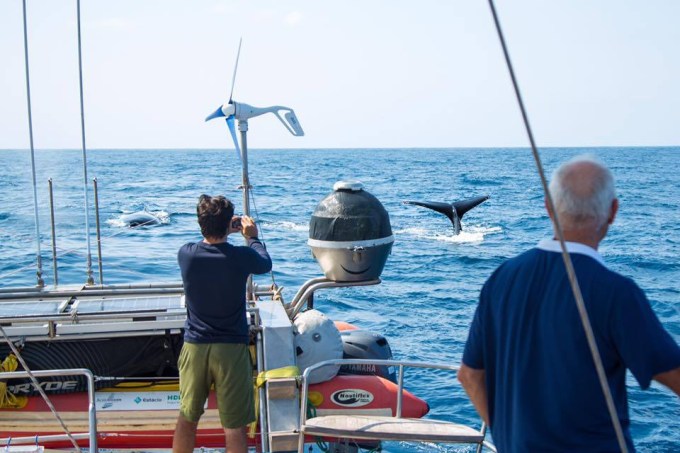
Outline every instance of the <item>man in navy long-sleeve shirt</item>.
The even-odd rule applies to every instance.
[[[250,217],[234,217],[234,205],[223,196],[212,197],[202,194],[197,205],[198,220],[204,240],[197,243],[187,243],[179,249],[178,258],[184,286],[187,312],[183,347],[179,359],[180,381],[180,413],[173,441],[173,453],[193,452],[197,427],[211,384],[215,387],[221,423],[225,431],[227,452],[247,452],[245,426],[255,419],[252,386],[252,366],[248,349],[248,328],[246,314],[246,283],[249,275],[266,273],[272,269],[271,260],[264,246],[258,239],[258,228]],[[227,235],[240,231],[247,241],[247,246],[234,246],[227,242]]]

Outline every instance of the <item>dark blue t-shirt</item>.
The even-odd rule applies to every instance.
[[[463,363],[472,368],[485,370],[491,433],[499,452],[598,451],[619,451],[614,431],[560,253],[535,248],[501,265],[483,286],[463,356]],[[629,449],[635,451],[630,437],[625,375],[628,367],[643,389],[648,387],[653,376],[680,366],[680,348],[661,325],[640,288],[631,280],[607,269],[593,249],[592,254],[570,253],[572,260]]]
[[[248,239],[248,246],[234,246],[226,242],[218,244],[209,244],[202,242],[185,244],[178,252],[178,259],[184,286],[187,315],[185,326],[184,340],[191,343],[248,343],[248,332],[245,295],[247,278],[251,274],[262,274],[271,270],[272,262],[263,244],[256,239]]]

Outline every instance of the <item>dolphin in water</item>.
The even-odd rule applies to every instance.
[[[460,222],[464,214],[488,199],[490,198],[487,194],[483,196],[475,197],[452,203],[434,202],[406,201],[402,203],[425,207],[441,213],[447,216],[451,221],[453,225],[455,235],[458,235],[462,229]]]
[[[138,211],[133,213],[121,215],[120,220],[128,226],[132,228],[136,227],[157,225],[161,224],[160,219],[156,216],[146,211]]]

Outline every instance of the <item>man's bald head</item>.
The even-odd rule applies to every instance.
[[[563,227],[568,230],[599,229],[608,223],[612,212],[612,204],[616,197],[614,182],[613,176],[607,167],[593,155],[581,155],[573,158],[560,166],[553,174],[550,184],[550,191],[558,216]]]

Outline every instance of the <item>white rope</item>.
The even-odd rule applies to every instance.
[[[8,272],[4,274],[0,274],[0,279],[4,279],[7,277],[9,277],[17,274],[33,267],[33,266],[34,265],[30,264],[23,267]]]
[[[28,48],[27,25],[26,0],[23,0],[23,24],[24,46],[25,62],[26,86],[28,113],[28,119],[30,146],[32,173],[33,193],[35,224],[36,244],[37,286],[44,287],[44,281],[42,277],[42,264],[40,242],[40,236],[37,193],[36,174],[32,120],[32,113],[30,89],[30,80],[29,67]]]
[[[512,65],[501,27],[495,8],[493,0],[488,0],[502,48],[526,129],[534,158],[544,191],[548,207],[553,214],[554,227],[558,237],[562,251],[562,255],[577,307],[597,373],[620,449],[623,453],[627,453],[627,446],[608,383],[607,378],[582,295],[570,256],[567,250],[563,232],[548,186],[539,154],[534,139],[533,135]]]
[[[63,430],[77,451],[81,453],[81,450],[75,439],[56,410],[51,401],[35,377],[19,352],[2,327],[0,325],[0,331],[16,357],[22,365],[24,371],[28,374],[31,381],[42,397],[49,408],[60,424]]]
[[[85,229],[87,248],[87,284],[90,285],[94,283],[92,268],[90,233],[89,207],[88,192],[87,158],[85,132],[85,119],[84,106],[83,85],[82,62],[81,29],[80,0],[77,0],[77,16],[78,48],[79,78],[80,101],[81,123],[82,152],[83,160],[84,191],[85,213]]]

